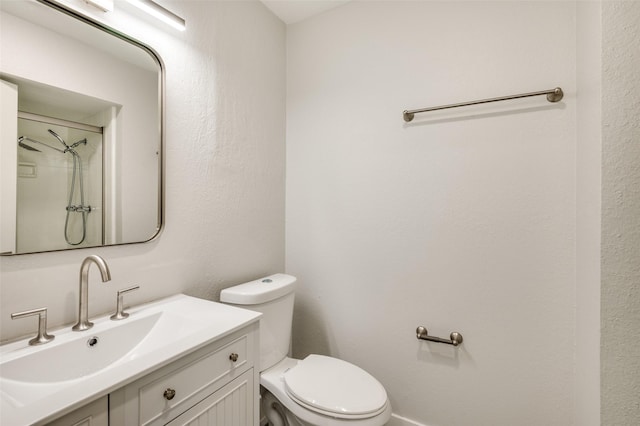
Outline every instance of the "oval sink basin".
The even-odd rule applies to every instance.
[[[45,383],[65,381],[71,380],[97,373],[123,357],[141,343],[157,323],[163,313],[157,312],[146,317],[130,321],[124,321],[116,326],[103,330],[99,330],[95,327],[79,334],[76,338],[57,345],[52,344],[43,346],[40,350],[1,364],[0,377],[4,380],[10,380],[35,383]]]
[[[108,315],[92,320],[95,326],[87,331],[73,332],[70,327],[50,332],[56,336],[52,342],[38,346],[28,346],[28,339],[0,346],[0,425],[42,425],[62,414],[71,411],[199,348],[258,320],[260,313],[183,295],[177,295],[158,301],[129,309],[130,316],[124,320],[112,321]]]

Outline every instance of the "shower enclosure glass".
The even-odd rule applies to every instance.
[[[56,250],[74,247],[97,246],[103,244],[103,140],[102,129],[78,123],[61,122],[42,116],[18,118],[18,157],[16,241],[18,253]]]

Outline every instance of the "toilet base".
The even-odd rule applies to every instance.
[[[261,404],[261,415],[267,418],[268,422],[268,426],[307,426],[307,424],[301,423],[290,411],[285,408],[275,396],[262,387]]]

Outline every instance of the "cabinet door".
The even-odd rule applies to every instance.
[[[170,426],[245,426],[253,424],[254,419],[253,376],[253,370],[249,370],[200,402],[166,425]]]
[[[58,419],[52,422],[47,424],[47,426],[108,426],[108,398],[105,396]]]

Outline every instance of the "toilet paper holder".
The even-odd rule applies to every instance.
[[[417,339],[430,341],[448,344],[455,346],[459,345],[463,342],[463,338],[461,334],[457,332],[452,332],[450,335],[450,340],[445,339],[428,335],[428,331],[424,326],[419,326],[416,330],[416,335]]]

